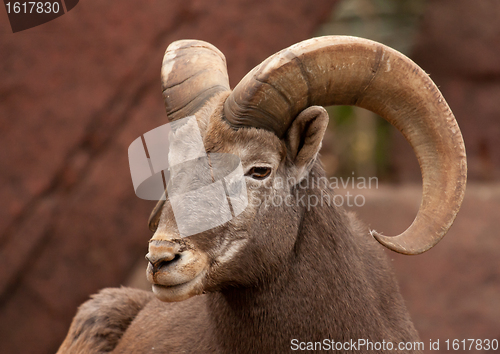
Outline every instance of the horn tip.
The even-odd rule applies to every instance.
[[[412,245],[405,241],[405,238],[403,238],[403,235],[393,236],[386,236],[374,230],[369,230],[371,236],[375,238],[380,244],[389,249],[393,251],[401,254],[410,255],[417,255],[425,252],[433,247],[426,245],[425,247]]]

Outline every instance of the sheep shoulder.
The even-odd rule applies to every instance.
[[[67,335],[60,347],[57,353],[59,354],[70,353],[74,354],[83,353],[108,353],[113,351],[131,324],[142,310],[155,298],[152,293],[136,289],[121,287],[123,288],[107,288],[94,295],[79,307],[77,313],[74,317]]]

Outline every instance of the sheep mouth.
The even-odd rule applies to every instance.
[[[153,292],[159,300],[168,302],[177,301],[181,301],[203,292],[203,283],[209,267],[208,254],[193,247],[189,248],[183,248],[179,242],[173,242],[166,240],[153,240],[149,245],[149,253],[145,256],[149,262],[146,273],[147,280],[151,283]]]
[[[196,295],[199,295],[203,293],[203,280],[206,274],[206,270],[204,270],[199,273],[193,278],[187,281],[181,283],[175,284],[169,284],[167,285],[156,282],[152,283],[152,290],[155,295],[159,300],[167,302],[176,302],[185,300]]]

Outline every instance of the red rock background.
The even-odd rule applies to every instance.
[[[480,181],[498,181],[500,177],[500,15],[500,2],[493,0],[474,2],[463,0],[433,0],[428,2],[413,52],[412,58],[427,72],[439,87],[453,111],[461,128],[467,148],[469,175],[469,180]],[[410,150],[403,138],[398,135],[395,146],[395,162],[396,172],[401,180],[414,180],[419,178],[418,166],[415,159],[409,160]]]
[[[440,339],[440,352],[447,353],[444,341],[456,339],[497,339],[500,343],[500,233],[498,229],[498,217],[500,213],[500,23],[500,2],[493,0],[474,2],[463,0],[428,0],[413,52],[412,57],[431,77],[439,87],[455,115],[463,133],[468,159],[468,186],[462,208],[448,234],[433,250],[417,257],[392,256],[403,295],[406,300],[414,322],[427,348],[430,339],[435,340]],[[419,189],[395,187],[375,192],[372,198],[367,197],[367,206],[359,209],[359,214],[375,228],[383,230],[388,234],[395,234],[402,231],[412,220],[420,202]],[[403,181],[421,180],[415,157],[411,157],[411,150],[400,134],[394,134],[393,161],[395,177]],[[471,351],[467,350],[449,351],[457,353],[480,352],[473,347]]]
[[[481,353],[476,350],[446,350],[446,340],[481,339],[497,339],[500,343],[500,239],[498,229],[498,216],[500,209],[500,184],[485,184],[469,183],[463,204],[454,224],[444,238],[431,250],[419,256],[403,256],[387,250],[386,255],[392,260],[402,293],[413,321],[425,346],[425,353]],[[366,204],[362,207],[353,209],[372,229],[384,231],[386,235],[395,235],[405,230],[412,222],[420,204],[421,189],[420,185],[381,185],[378,190],[352,191],[366,196]],[[429,340],[440,341],[439,351],[429,351]],[[468,349],[471,342],[467,342]]]
[[[269,55],[289,45],[312,36],[320,24],[327,19],[336,1],[332,0],[294,0],[248,1],[244,0],[122,1],[118,3],[88,0],[81,2],[69,13],[51,22],[29,30],[12,34],[4,10],[0,12],[0,353],[54,353],[61,342],[78,305],[99,289],[127,283],[137,261],[145,255],[150,234],[145,224],[154,203],[140,200],[134,195],[128,168],[127,147],[137,136],[166,122],[160,91],[159,72],[163,52],[170,42],[184,38],[196,38],[210,41],[226,54],[232,86],[250,69]],[[461,339],[475,337],[500,337],[500,274],[498,263],[500,248],[496,220],[500,207],[500,197],[494,184],[500,177],[500,100],[496,99],[500,91],[500,21],[500,8],[495,0],[477,3],[464,0],[432,0],[427,6],[413,57],[440,86],[462,128],[468,150],[471,181],[491,181],[473,189],[455,225],[443,243],[425,255],[413,258],[394,256],[397,275],[414,320],[423,338]],[[399,231],[410,222],[418,205],[418,189],[392,187],[366,198],[371,203],[358,211],[372,226],[390,233]],[[408,181],[419,175],[411,161],[412,152],[395,138],[394,168],[401,181]]]
[[[123,284],[139,258],[144,256],[150,235],[146,222],[154,203],[140,200],[133,193],[126,151],[130,143],[141,134],[166,122],[160,88],[159,72],[163,54],[168,44],[177,39],[195,38],[209,41],[222,50],[227,58],[232,86],[264,58],[285,47],[312,36],[315,29],[330,13],[335,0],[316,0],[313,7],[305,0],[278,0],[266,1],[230,0],[108,1],[87,0],[81,2],[69,13],[47,24],[14,34],[10,31],[6,11],[0,10],[0,225],[0,353],[54,353],[62,340],[78,305],[100,288]]]

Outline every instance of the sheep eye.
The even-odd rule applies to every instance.
[[[252,167],[246,174],[246,176],[250,176],[252,178],[257,180],[261,180],[266,178],[270,175],[271,171],[271,168],[269,167]]]

